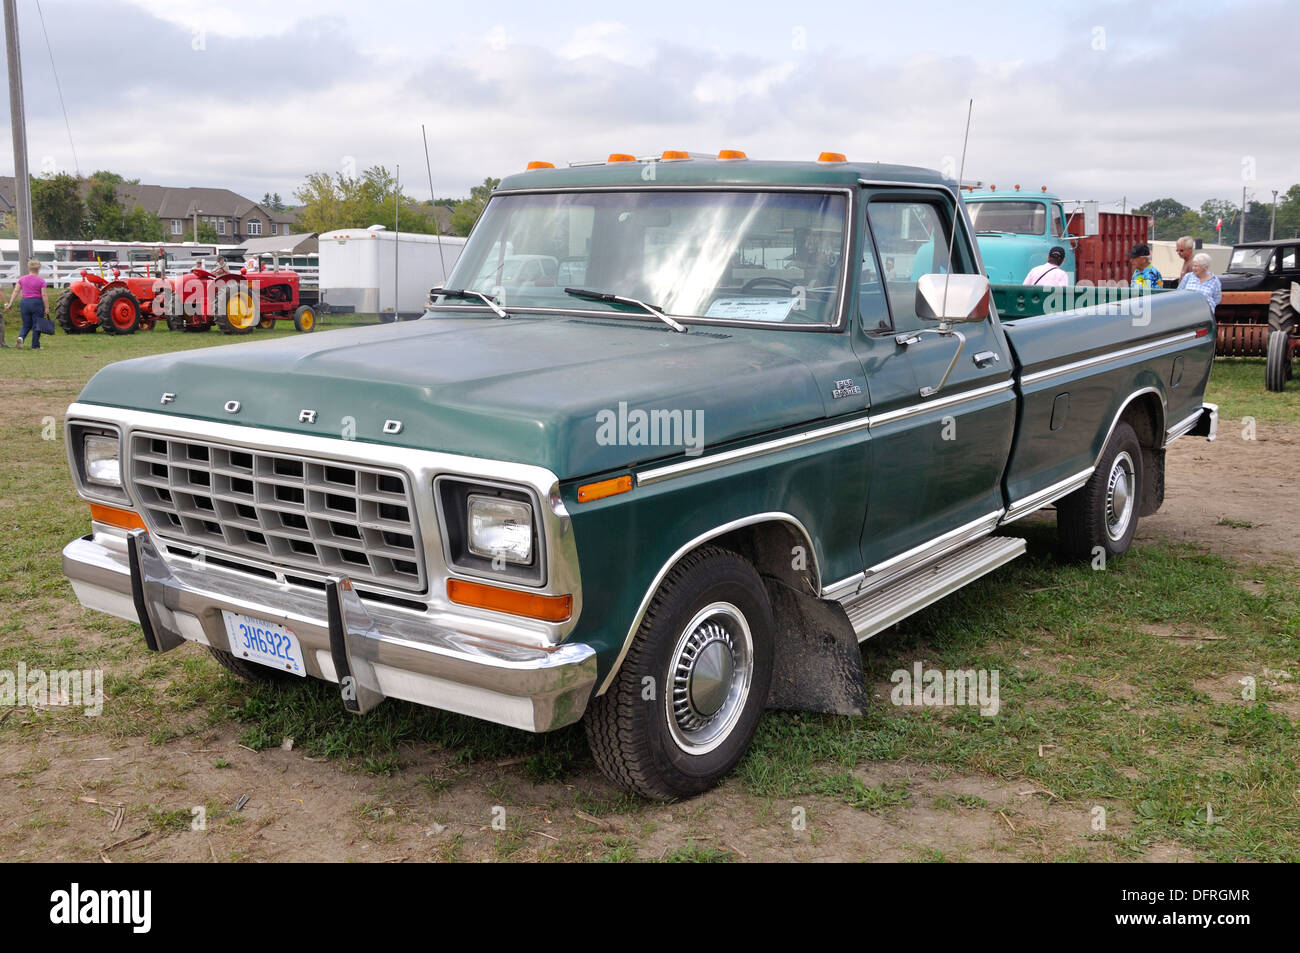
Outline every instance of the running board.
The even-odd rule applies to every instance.
[[[986,537],[911,572],[891,584],[858,597],[844,600],[842,604],[859,642],[885,629],[1021,555],[1027,550],[1025,539],[1006,537]]]

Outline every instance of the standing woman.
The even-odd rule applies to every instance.
[[[46,283],[38,274],[41,266],[39,261],[33,259],[28,262],[28,274],[19,278],[13,290],[7,308],[11,308],[20,291],[22,295],[21,306],[21,327],[16,346],[21,349],[28,331],[32,332],[32,350],[41,349],[39,320],[45,316],[45,306],[44,291]]]

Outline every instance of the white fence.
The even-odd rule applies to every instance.
[[[52,287],[62,288],[79,279],[83,270],[111,279],[113,266],[119,267],[122,276],[140,276],[153,275],[152,263],[146,268],[145,263],[138,262],[130,269],[125,262],[106,263],[101,267],[95,262],[43,261],[39,275]],[[319,266],[280,264],[280,270],[293,270],[300,276],[300,286],[304,288],[315,288],[319,286]],[[210,271],[215,262],[213,257],[195,260],[172,259],[168,261],[167,277],[174,277],[192,270],[201,261]],[[0,262],[0,285],[12,285],[26,271],[25,267],[20,269],[18,262]]]

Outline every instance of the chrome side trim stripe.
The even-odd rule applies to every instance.
[[[1021,499],[1011,504],[1000,524],[1004,525],[1029,514],[1070,493],[1086,484],[1093,474],[1095,467],[1089,468]]]
[[[918,415],[934,410],[945,409],[1007,390],[1014,386],[1014,381],[1009,380],[871,416],[862,416],[754,445],[678,462],[643,471],[636,476],[637,486],[649,485],[679,476],[703,471],[804,445],[812,442],[862,430]]]
[[[1036,382],[1082,370],[1162,348],[1196,338],[1196,331],[1187,331],[1113,352],[1096,356],[1025,375],[1021,379],[1022,386],[1027,386]]]
[[[1009,379],[998,383],[977,388],[948,396],[874,415],[870,419],[871,426],[875,427],[938,409],[943,409],[1014,388],[1014,380]]]

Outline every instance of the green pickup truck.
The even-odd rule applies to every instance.
[[[990,288],[955,183],[925,169],[841,161],[775,162],[669,154],[570,168],[541,167],[506,179],[494,193],[452,273],[421,320],[130,360],[100,370],[66,414],[69,458],[78,493],[91,504],[91,532],[64,548],[64,569],[83,605],[138,623],[155,652],[196,641],[245,678],[339,682],[344,707],[361,714],[390,696],[536,732],[584,721],[596,762],[614,782],[654,798],[686,797],[715,785],[742,758],[765,706],[859,713],[865,702],[859,642],[1025,552],[1006,524],[1054,503],[1063,551],[1090,561],[1122,554],[1163,497],[1165,447],[1184,434],[1214,439],[1217,411],[1203,402],[1215,341],[1213,316],[1201,295],[1176,292],[1089,304],[1067,289]]]

